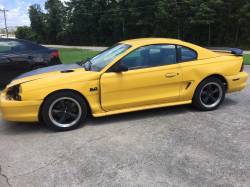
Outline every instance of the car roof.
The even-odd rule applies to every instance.
[[[122,41],[121,43],[123,43],[134,46],[135,45],[140,45],[144,44],[142,45],[153,44],[162,43],[177,44],[182,42],[181,40],[168,38],[141,38],[137,39],[134,39]]]
[[[130,45],[134,48],[150,45],[161,44],[170,44],[183,46],[188,48],[192,49],[197,52],[198,56],[198,59],[206,59],[211,58],[218,57],[218,54],[217,54],[212,51],[194,44],[186,42],[181,40],[168,38],[140,38],[138,39],[126,40],[119,43]]]

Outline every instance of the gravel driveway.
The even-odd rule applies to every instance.
[[[181,186],[185,187],[202,186],[250,186],[250,87],[248,86],[244,91],[228,95],[223,105],[218,110],[210,112],[199,112],[194,110],[189,106],[183,106],[159,109],[94,119],[90,118],[84,127],[74,131],[59,133],[55,133],[38,124],[7,123],[0,120],[0,186],[26,186],[130,186]],[[250,73],[250,67],[246,70]]]

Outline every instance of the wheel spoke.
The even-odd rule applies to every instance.
[[[64,100],[60,101],[59,103],[62,109],[65,109],[66,107]]]
[[[207,91],[203,91],[202,94],[203,96],[207,96],[208,94],[208,92]]]
[[[64,114],[60,117],[59,121],[61,124],[65,122],[66,118],[66,115]]]
[[[52,113],[57,114],[65,112],[63,111],[58,109],[54,109],[53,108]]]
[[[212,85],[208,85],[207,88],[208,86],[208,91],[210,94],[213,90]]]
[[[205,104],[207,104],[209,100],[210,97],[208,96],[206,96],[203,101],[204,101]]]
[[[76,106],[75,103],[71,102],[73,103],[70,103],[70,105],[68,107],[69,110],[74,111]]]
[[[210,96],[210,98],[213,103],[217,101],[217,98],[213,97],[215,96]]]
[[[78,115],[71,112],[66,113],[71,117],[71,118],[76,119]]]
[[[214,94],[218,93],[220,91],[218,90],[220,89],[216,88],[211,92]]]

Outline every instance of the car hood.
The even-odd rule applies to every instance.
[[[77,64],[62,64],[60,65],[56,65],[48,67],[37,69],[23,74],[15,78],[14,81],[20,79],[36,75],[43,74],[51,72],[62,71],[60,72],[65,72],[76,69],[80,68],[84,68],[83,67]]]
[[[7,87],[10,87],[14,85],[32,81],[40,79],[49,78],[53,77],[54,76],[64,76],[75,73],[82,72],[80,73],[86,72],[84,68],[81,66],[77,64],[71,64],[67,65],[63,64],[62,65],[58,65],[42,68],[25,73],[19,76],[12,81]]]

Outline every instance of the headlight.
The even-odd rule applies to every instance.
[[[21,95],[20,97],[21,90],[20,85],[16,85],[14,86],[13,86],[7,89],[6,95],[9,100],[12,100],[21,101]]]

